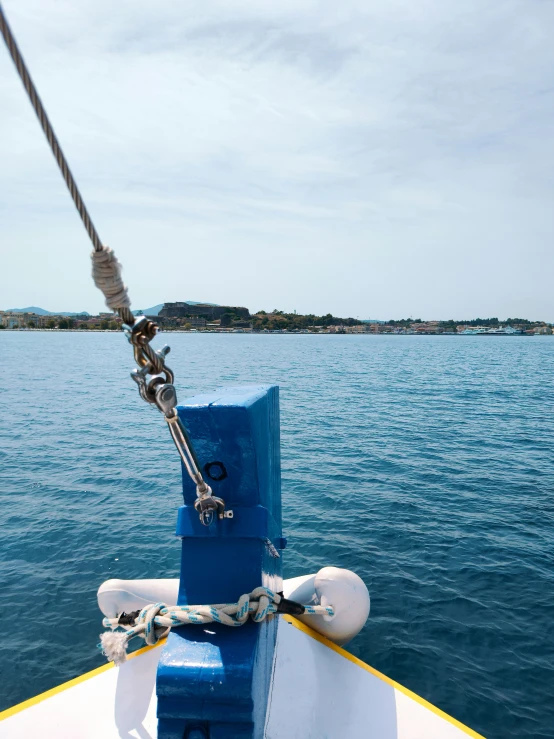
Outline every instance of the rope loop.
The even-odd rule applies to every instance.
[[[168,606],[163,603],[150,604],[133,614],[121,614],[116,618],[103,618],[103,626],[112,630],[100,635],[102,651],[109,661],[114,661],[117,666],[126,660],[126,653],[128,642],[137,635],[149,645],[154,645],[161,639],[167,636],[171,628],[189,624],[206,624],[214,622],[233,627],[240,627],[250,618],[258,624],[271,615],[280,611],[279,603],[292,603],[268,588],[260,586],[248,594],[242,594],[236,603],[208,605],[176,606]],[[331,606],[303,606],[304,614],[334,616],[334,610]],[[134,616],[134,626],[123,632],[114,632],[119,627],[132,622]]]

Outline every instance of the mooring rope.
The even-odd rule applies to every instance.
[[[129,308],[131,303],[129,298],[127,289],[123,282],[121,275],[121,265],[112,249],[108,247],[104,247],[100,250],[94,250],[91,255],[92,261],[92,274],[95,284],[103,293],[106,299],[106,304],[114,311],[124,307]]]
[[[255,622],[259,623],[272,614],[286,611],[278,606],[284,602],[299,609],[295,612],[307,615],[319,615],[334,616],[334,610],[331,606],[309,605],[304,606],[288,601],[278,594],[263,586],[255,589],[249,594],[243,594],[236,603],[226,604],[182,606],[168,606],[163,603],[149,604],[140,611],[129,614],[121,614],[116,618],[103,618],[103,625],[113,631],[105,632],[100,636],[102,650],[107,659],[119,665],[126,661],[127,647],[130,640],[138,635],[149,645],[153,645],[167,636],[172,628],[188,624],[205,624],[214,622],[233,627],[241,627],[250,617]],[[123,632],[114,632],[117,627],[134,624],[131,628]]]

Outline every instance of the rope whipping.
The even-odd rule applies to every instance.
[[[115,619],[105,618],[103,622],[104,627],[113,629],[100,635],[100,646],[107,659],[119,665],[126,661],[128,642],[135,637],[140,637],[149,645],[154,645],[169,634],[171,628],[189,624],[205,624],[214,622],[233,627],[240,627],[250,618],[258,624],[268,616],[277,613],[292,613],[296,615],[319,615],[331,617],[335,615],[334,610],[331,606],[305,606],[286,599],[280,594],[262,586],[255,589],[249,594],[242,594],[237,603],[193,606],[168,606],[162,603],[151,604],[132,614],[121,614]],[[125,625],[132,625],[127,631],[117,633],[113,630]]]
[[[212,490],[203,479],[195,453],[186,431],[176,413],[177,397],[173,383],[173,373],[165,363],[165,356],[170,349],[154,350],[149,344],[158,332],[158,326],[145,316],[134,316],[130,308],[131,304],[121,273],[121,265],[113,251],[102,243],[90,216],[23,58],[0,3],[0,29],[17,71],[40,123],[62,175],[94,248],[92,254],[92,274],[95,284],[105,296],[107,306],[121,317],[127,337],[133,346],[135,359],[139,368],[130,374],[138,385],[141,397],[149,403],[155,404],[165,417],[175,444],[191,478],[196,485],[197,493],[196,509],[203,524],[209,525],[216,514],[219,518],[232,517],[232,511],[226,512],[224,500],[212,496]]]
[[[1,4],[0,5],[0,29],[11,57],[48,142],[80,217],[93,245],[93,276],[96,286],[104,293],[108,307],[118,311],[123,321],[130,326],[134,323],[134,317],[130,309],[130,302],[127,290],[121,278],[121,266],[112,251],[103,245],[85,204],[36,88],[8,23]]]

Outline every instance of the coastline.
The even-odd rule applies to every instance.
[[[190,330],[180,329],[165,330],[161,329],[158,334],[214,334],[281,335],[285,334],[311,336],[315,335],[344,336],[370,336],[374,337],[385,336],[394,336],[403,337],[412,336],[462,337],[466,338],[473,337],[510,337],[525,338],[533,336],[554,336],[554,334],[527,333],[521,334],[484,333],[476,334],[469,334],[450,332],[420,332],[404,333],[396,332],[324,331],[295,331],[283,330],[265,331],[241,329],[194,329]],[[87,334],[95,333],[118,334],[122,333],[122,329],[80,329],[76,328],[70,329],[44,328],[3,328],[0,333],[30,333],[34,332],[47,333],[59,333],[64,334],[68,333]]]

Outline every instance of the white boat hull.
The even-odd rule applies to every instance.
[[[294,618],[283,615],[279,622],[275,660],[264,735],[266,739],[415,739],[461,739],[468,736],[479,739],[478,734],[359,660]],[[155,679],[160,647],[146,648],[135,652],[119,669],[109,664],[0,714],[0,739],[36,739],[38,730],[42,737],[64,739],[157,739]]]

